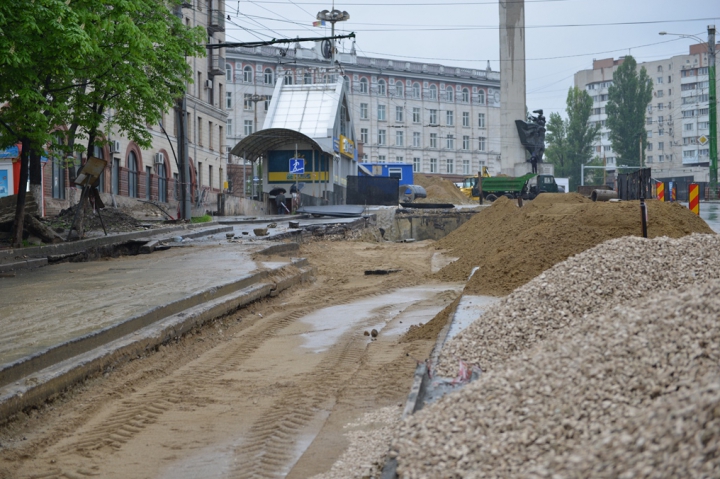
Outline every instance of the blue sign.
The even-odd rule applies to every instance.
[[[299,174],[301,175],[305,173],[305,162],[304,158],[290,158],[289,163],[289,174]]]

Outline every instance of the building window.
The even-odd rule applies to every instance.
[[[232,74],[232,67],[229,62],[225,64],[226,76],[226,80],[227,82],[231,82],[233,81]]]
[[[658,162],[664,162],[664,155],[658,155]]]
[[[479,113],[478,116],[478,127],[481,128],[485,128],[485,114],[483,113]]]
[[[127,159],[128,177],[128,196],[132,198],[138,197],[138,166],[137,159],[135,153],[131,151],[128,155]]]
[[[151,184],[152,178],[152,168],[150,167],[146,167],[146,170],[145,175],[146,173],[145,182],[145,197],[146,201],[151,199],[151,195],[152,183]]]
[[[303,78],[303,83],[306,84],[312,84],[312,74],[309,72],[305,72]]]
[[[454,136],[452,135],[447,135],[446,140],[446,148],[449,149],[454,149]]]
[[[386,156],[384,155],[378,155],[378,161],[381,162],[385,162],[386,160]]]
[[[360,133],[360,142],[364,144],[368,143],[368,129],[366,128],[361,128]]]
[[[293,72],[289,71],[285,73],[284,78],[284,84],[288,85],[292,85],[293,83]]]
[[[462,91],[462,102],[465,103],[469,103],[470,99],[470,93],[468,88],[463,88]]]
[[[361,78],[360,81],[359,85],[360,87],[360,93],[367,94],[368,92],[368,80],[365,78]]]
[[[647,132],[647,138],[652,138],[652,132],[653,131],[649,130]]]
[[[385,105],[378,105],[377,116],[378,121],[385,121],[386,119],[386,112]]]
[[[167,203],[167,172],[165,164],[159,164],[155,166],[158,179],[158,200],[163,203]]]
[[[647,146],[647,151],[653,151],[653,143],[648,143]]]
[[[246,110],[252,110],[253,108],[252,94],[246,93],[245,95],[244,93],[244,98],[243,109]]]
[[[421,163],[421,159],[418,157],[413,157],[413,172],[418,172],[420,171]]]
[[[421,133],[419,132],[413,132],[413,147],[417,147],[417,148],[421,147]]]
[[[663,97],[663,90],[657,90],[657,97],[659,98]]]
[[[455,173],[454,172],[454,160],[452,159],[447,159],[446,162],[446,173],[451,174]]]
[[[233,135],[233,128],[232,130],[233,124],[233,120],[229,118],[229,119],[226,120],[226,136],[228,137],[232,137]]]
[[[228,91],[226,91],[226,107],[227,109],[231,109],[232,107],[232,92]]]
[[[378,82],[378,95],[381,96],[386,96],[386,84],[385,80],[381,79]]]
[[[390,177],[397,177],[401,179],[402,177],[402,170],[399,168],[394,168],[390,170],[393,170],[397,173],[394,176],[392,172],[390,173]],[[404,161],[404,157],[402,156],[396,156],[395,158],[395,162],[398,163],[403,163]]]
[[[485,103],[486,96],[485,95],[485,91],[482,89],[481,88],[478,92],[478,103],[482,105],[486,104]]]
[[[272,95],[265,95],[264,108],[265,111],[267,112],[269,109],[270,104],[272,99]]]
[[[395,96],[403,98],[404,94],[404,86],[402,82],[403,81],[397,81],[395,84]]]
[[[663,78],[664,77],[661,76],[657,77],[656,85],[657,84],[663,84]]]
[[[684,130],[687,131],[693,131],[694,129],[694,124],[690,123],[688,123],[684,125]]]
[[[658,103],[657,105],[657,109],[659,110],[663,110],[664,108],[664,104],[662,103]]]
[[[428,93],[429,99],[434,100],[438,99],[437,98],[437,89],[436,85],[432,84],[434,85],[430,85]]]
[[[253,120],[244,120],[244,135],[247,136],[251,135],[253,132]]]
[[[430,133],[430,148],[437,148],[437,133]]]
[[[412,119],[413,123],[421,123],[421,109],[418,107],[413,107],[413,113]]]
[[[478,150],[481,151],[485,151],[486,143],[486,138],[484,137],[479,137]]]
[[[382,129],[379,129],[378,132],[378,145],[385,145],[386,143],[386,130]]]
[[[453,126],[454,124],[454,112],[452,111],[446,111],[446,120],[447,126]]]
[[[470,113],[468,112],[462,112],[462,126],[465,127],[470,127]]]
[[[454,89],[452,86],[448,86],[446,89],[446,98],[448,102],[454,102]]]
[[[433,109],[430,109],[429,112],[429,124],[432,125],[436,125],[438,124],[437,117],[437,110]]]
[[[268,85],[270,85],[274,84],[274,75],[272,69],[268,68],[267,67],[264,71],[264,83]]]
[[[437,158],[430,158],[430,173],[437,173],[438,171]]]
[[[470,173],[470,160],[464,159],[462,165],[462,174],[465,175],[469,175]]]
[[[361,103],[360,106],[360,118],[363,119],[367,120],[368,118],[368,104],[366,103]]]
[[[658,148],[656,148],[660,151],[663,151],[664,149],[664,142],[658,142]]]
[[[421,95],[421,90],[420,85],[418,82],[414,82],[412,86],[412,92],[413,98],[419,99]]]
[[[404,131],[400,130],[399,130],[397,131],[396,132],[396,140],[395,142],[396,146],[400,147],[404,146]]]
[[[403,122],[404,120],[404,108],[401,106],[396,106],[396,122]]]
[[[653,118],[651,117],[647,117],[646,120],[646,125],[652,125],[653,122]]]
[[[469,135],[465,135],[463,136],[462,145],[462,149],[465,150],[469,150],[470,148],[470,137]]]
[[[243,81],[246,83],[252,83],[253,81],[253,71],[252,67],[248,66],[243,67]]]

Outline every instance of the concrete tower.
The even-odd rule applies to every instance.
[[[524,6],[524,0],[499,0],[499,26],[501,100],[500,115],[501,167],[502,173],[514,176],[523,174],[530,170],[530,164],[526,162],[526,152],[518,136],[515,120],[526,120],[526,104],[525,43]]]

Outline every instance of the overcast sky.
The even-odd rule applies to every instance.
[[[707,41],[707,24],[720,25],[720,0],[525,0],[526,48],[527,105],[530,110],[543,108],[547,117],[552,110],[564,113],[567,91],[573,84],[573,73],[592,67],[592,60],[631,54],[640,62],[687,53],[689,45],[696,42],[690,39],[657,35],[661,31],[696,35]],[[493,70],[499,70],[498,2],[491,0],[349,0],[335,2],[335,8],[347,11],[351,17],[348,22],[338,23],[337,33],[356,32],[356,47],[360,55],[401,59],[480,69],[486,68],[488,59]],[[226,0],[226,11],[232,20],[227,26],[226,41],[253,41],[258,39],[303,37],[329,35],[331,28],[314,28],[312,24],[318,11],[332,8],[332,3],[307,0]],[[344,48],[349,51],[351,43],[345,40]]]

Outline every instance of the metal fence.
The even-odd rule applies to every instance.
[[[399,201],[399,178],[359,176],[347,176],[347,189],[346,204],[351,205],[360,205],[397,206]]]

